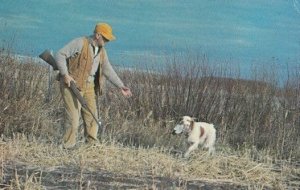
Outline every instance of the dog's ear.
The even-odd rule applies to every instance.
[[[193,130],[195,121],[193,119],[190,124],[190,129]]]
[[[183,121],[184,117],[184,116],[177,118],[181,121]]]

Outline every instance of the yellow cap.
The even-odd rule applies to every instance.
[[[109,24],[105,23],[98,23],[95,27],[94,33],[95,32],[96,33],[100,33],[103,37],[110,41],[113,40],[117,39],[116,38],[112,33],[112,28]]]

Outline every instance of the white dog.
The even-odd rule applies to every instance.
[[[199,144],[203,145],[204,148],[208,148],[208,151],[210,155],[214,154],[215,150],[216,132],[216,130],[213,124],[211,124],[204,122],[195,122],[193,118],[188,116],[183,116],[181,123],[174,128],[174,132],[177,134],[184,133],[188,134],[188,139],[187,139],[189,143],[193,143],[188,149],[184,155],[184,157],[188,157],[191,152],[197,148]]]

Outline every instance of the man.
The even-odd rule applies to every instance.
[[[60,81],[61,83],[60,88],[64,103],[66,112],[65,125],[66,130],[63,139],[63,148],[71,148],[75,146],[79,124],[80,113],[81,114],[84,122],[86,143],[94,143],[98,141],[97,136],[98,130],[98,126],[91,113],[87,110],[83,109],[73,93],[70,91],[70,82],[74,81],[81,94],[87,102],[87,105],[94,114],[97,115],[96,102],[96,92],[101,94],[104,82],[103,77],[107,78],[110,82],[120,89],[120,90],[125,97],[130,97],[132,94],[129,88],[125,86],[112,67],[109,61],[104,47],[106,43],[115,39],[115,36],[113,35],[111,26],[106,23],[100,23],[95,26],[93,35],[86,37],[82,37],[74,39],[57,52],[55,57],[60,74]]]

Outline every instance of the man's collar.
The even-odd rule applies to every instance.
[[[94,45],[93,35],[91,35],[87,37],[88,39],[89,45],[90,43],[93,47]]]

